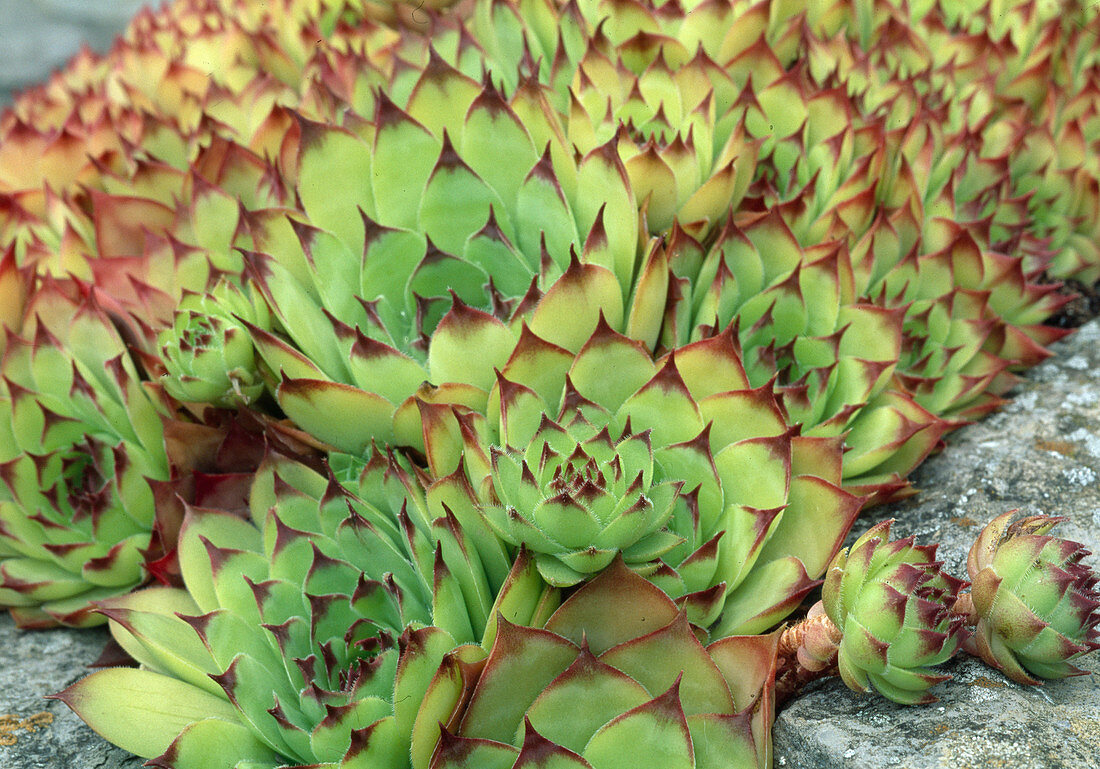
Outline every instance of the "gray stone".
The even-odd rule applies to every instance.
[[[88,673],[86,666],[96,659],[109,637],[105,629],[77,630],[25,631],[17,629],[6,612],[0,618],[0,646],[4,651],[4,663],[0,670],[0,768],[12,769],[133,769],[142,765],[142,760],[109,744],[93,732],[60,701],[43,699],[45,695],[60,691]]]
[[[1058,355],[1030,372],[1014,393],[1014,401],[1000,411],[949,436],[947,449],[921,466],[912,478],[921,494],[899,504],[868,510],[857,523],[854,536],[882,518],[896,517],[894,536],[916,535],[919,542],[941,542],[939,555],[954,574],[966,577],[965,560],[972,539],[986,522],[1008,509],[1068,517],[1054,532],[1083,543],[1095,553],[1100,545],[1100,323],[1094,321],[1054,348]],[[870,694],[859,698],[836,680],[813,683],[779,715],[775,730],[776,766],[857,769],[974,769],[997,766],[1018,769],[1100,768],[1100,652],[1080,661],[1090,674],[1037,688],[1021,687],[973,658],[955,659],[945,667],[956,678],[933,690],[942,700],[934,706],[902,707]]]
[[[0,106],[8,103],[17,92],[46,80],[52,71],[61,67],[85,44],[97,51],[105,51],[146,0],[108,0],[104,2],[90,2],[86,0],[0,0],[0,60],[5,64],[0,69]]]

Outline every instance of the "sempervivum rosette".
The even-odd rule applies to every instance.
[[[1063,518],[1032,516],[1013,522],[1014,511],[1009,511],[986,525],[968,554],[967,567],[973,584],[971,620],[978,623],[968,645],[988,663],[1020,683],[1039,684],[1041,679],[1057,679],[1085,673],[1070,663],[1076,658],[1099,647],[1097,626],[1100,621],[1100,595],[1096,589],[1097,575],[1082,560],[1090,553],[1081,544],[1047,534]]]
[[[598,432],[590,423],[578,419],[562,427],[546,418],[522,450],[491,448],[492,492],[501,505],[483,505],[480,510],[499,537],[513,546],[525,545],[532,553],[541,576],[554,586],[569,586],[605,569],[619,552],[630,567],[657,569],[656,559],[680,543],[680,538],[664,529],[680,489],[674,482],[654,483],[654,461],[648,433],[624,435],[613,441],[606,427]]]
[[[459,644],[483,642],[487,618],[499,612],[513,622],[543,621],[556,605],[552,592],[535,574],[518,569],[495,596],[489,593],[474,549],[452,515],[432,521],[422,517],[414,482],[393,460],[378,456],[365,473],[365,490],[383,504],[379,508],[306,467],[272,455],[256,476],[250,499],[253,521],[214,509],[190,508],[180,535],[179,558],[186,589],[155,587],[100,604],[117,641],[141,663],[139,670],[115,668],[94,673],[58,695],[103,736],[159,766],[176,769],[310,765],[407,768],[413,725],[424,693],[444,655]]]
[[[255,314],[267,310],[265,305],[251,303],[236,285],[223,281],[207,294],[186,294],[177,310],[173,326],[159,335],[165,373],[161,380],[167,393],[182,402],[201,402],[223,407],[250,404],[264,392],[264,382],[257,368],[254,348],[248,330],[238,318],[243,317],[254,323],[269,324],[266,314],[262,319]]]
[[[523,319],[554,342],[576,350],[593,330],[601,314],[614,327],[655,345],[667,288],[667,271],[658,247],[640,250],[636,206],[613,143],[575,160],[537,85],[506,101],[497,89],[470,79],[435,56],[418,77],[404,111],[382,94],[371,123],[361,122],[349,111],[346,128],[299,119],[286,128],[284,144],[289,180],[298,191],[305,212],[267,209],[246,215],[248,231],[256,249],[245,254],[250,297],[269,322],[247,323],[280,408],[303,428],[342,451],[361,452],[373,439],[423,449],[415,396],[483,409],[495,374],[514,349]]]
[[[84,53],[46,85],[23,96],[0,120],[0,246],[14,245],[19,262],[35,261],[37,271],[91,280],[147,320],[164,323],[163,312],[149,311],[150,296],[172,307],[183,289],[205,290],[203,263],[238,274],[242,265],[232,246],[253,248],[236,210],[242,204],[252,208],[293,204],[294,190],[279,189],[278,145],[287,105],[319,120],[331,120],[335,100],[311,88],[314,79],[328,74],[333,87],[347,69],[357,73],[359,101],[372,99],[370,88],[386,82],[393,63],[391,47],[426,45],[417,35],[400,38],[394,30],[369,20],[371,3],[286,0],[260,4],[230,0],[178,0],[158,12],[140,12],[123,38],[105,56]]]
[[[951,614],[959,591],[966,584],[941,570],[941,563],[934,560],[936,546],[915,546],[912,537],[889,541],[890,520],[868,529],[849,549],[841,552],[830,566],[824,584],[822,601],[827,614],[842,635],[836,659],[840,675],[849,688],[862,693],[874,688],[890,699],[903,704],[928,703],[937,699],[927,691],[930,687],[951,677],[932,670],[955,653],[963,636],[963,617]]]
[[[600,769],[656,762],[671,769],[753,769],[771,766],[770,728],[774,713],[773,689],[777,635],[723,637],[704,646],[705,631],[693,626],[662,592],[617,562],[582,587],[543,622],[526,626],[502,622],[491,650],[465,645],[447,654],[428,688],[413,728],[411,756],[413,769],[456,769],[460,767],[521,767],[539,765]]]
[[[0,477],[0,600],[20,625],[91,624],[103,619],[91,613],[87,602],[129,591],[146,579],[144,564],[154,518],[154,496],[148,481],[167,479],[168,463],[163,443],[162,409],[142,384],[117,329],[112,324],[94,288],[79,283],[63,284],[46,279],[32,293],[20,334],[8,329],[0,369]]]
[[[655,362],[644,346],[601,323],[575,354],[525,327],[515,349],[499,370],[484,410],[419,400],[425,453],[435,493],[446,494],[449,508],[505,526],[508,536],[535,552],[568,553],[578,564],[603,560],[618,551],[686,610],[691,621],[720,633],[761,632],[792,612],[836,553],[863,500],[841,489],[841,439],[803,436],[786,421],[770,384],[754,389],[749,383],[730,332],[687,345]],[[634,460],[612,457],[607,446],[645,431],[653,454],[652,481],[646,479],[644,453],[641,482],[652,494],[634,512],[602,526],[572,505],[537,505],[544,497],[536,472],[527,474],[493,455],[523,451],[531,442],[560,441],[559,454],[579,437],[594,436],[596,449],[623,469]],[[661,531],[668,484],[683,484]],[[585,484],[581,473],[579,491],[600,498],[602,492]],[[635,441],[618,445],[638,454],[644,447]],[[526,526],[523,519],[534,520],[537,506],[539,526]],[[587,549],[579,534],[591,536]]]
[[[767,213],[730,215],[709,249],[677,227],[668,238],[669,265],[678,289],[670,296],[661,337],[662,346],[671,349],[736,324],[750,384],[760,387],[776,378],[789,419],[802,424],[806,436],[845,436],[849,450],[844,459],[844,484],[882,501],[904,489],[904,478],[937,444],[947,424],[902,390],[893,377],[903,350],[905,307],[886,308],[857,299],[852,280],[853,268],[844,242],[823,243],[811,248],[802,248],[781,213],[774,209]]]
[[[568,138],[582,150],[620,135],[619,149],[652,232],[662,232],[676,219],[693,236],[703,238],[731,206],[737,207],[753,179],[762,174],[784,189],[797,177],[803,185],[816,174],[835,178],[838,165],[851,161],[850,99],[842,89],[814,90],[803,67],[792,65],[800,31],[797,23],[779,18],[781,11],[731,2],[638,2],[625,9],[619,3],[593,1],[560,5],[542,0],[485,0],[476,4],[468,34],[483,47],[490,66],[510,87],[515,83],[511,71],[522,59],[556,94],[553,104],[565,120]]]

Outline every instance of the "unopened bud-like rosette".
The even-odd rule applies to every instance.
[[[161,333],[159,339],[166,375],[162,379],[166,392],[183,402],[203,402],[223,406],[246,405],[256,400],[263,392],[264,383],[257,368],[256,354],[250,334],[237,317],[243,317],[253,322],[257,313],[266,314],[266,308],[261,302],[251,303],[239,289],[230,283],[220,283],[210,294],[190,294],[185,296],[175,316],[173,326]],[[265,316],[260,322],[266,325],[271,321]]]
[[[842,632],[837,661],[841,677],[852,690],[866,693],[872,686],[889,699],[904,704],[924,704],[937,699],[926,690],[950,677],[931,670],[953,656],[961,640],[963,618],[954,616],[951,611],[963,582],[943,572],[935,556],[936,546],[916,546],[912,537],[890,542],[889,535],[891,521],[883,521],[861,536],[849,551],[841,551],[830,566],[823,588],[823,603],[828,616]]]
[[[1096,590],[1097,574],[1081,561],[1090,553],[1079,543],[1046,534],[1064,517],[1034,516],[1010,523],[1014,510],[997,517],[986,526],[970,550],[967,565],[972,582],[973,615],[977,625],[969,645],[985,662],[1002,670],[1009,678],[1021,683],[1038,684],[1040,679],[1058,679],[1083,673],[1069,661],[1097,648],[1100,596]]]

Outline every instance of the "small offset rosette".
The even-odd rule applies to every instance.
[[[1020,684],[1039,684],[1041,679],[1058,679],[1084,673],[1070,662],[1097,648],[1100,596],[1096,590],[1098,575],[1082,561],[1090,553],[1082,544],[1046,534],[1065,517],[1032,516],[1010,523],[1015,511],[1009,511],[986,525],[969,552],[967,567],[973,584],[971,620],[977,624],[967,648]]]
[[[912,537],[889,541],[890,520],[875,525],[855,542],[850,551],[841,551],[830,566],[823,588],[823,601],[827,614],[842,632],[837,662],[841,677],[852,690],[866,693],[872,686],[889,699],[904,704],[926,704],[937,699],[926,690],[951,677],[932,670],[955,654],[964,634],[963,618],[953,615],[952,609],[964,582],[943,572],[935,556],[936,546],[916,546]]]

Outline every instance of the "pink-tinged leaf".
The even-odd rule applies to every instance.
[[[96,230],[96,244],[99,254],[107,257],[139,255],[143,253],[146,233],[161,233],[171,230],[175,222],[176,214],[172,209],[148,199],[114,196],[92,190],[90,196]]]

